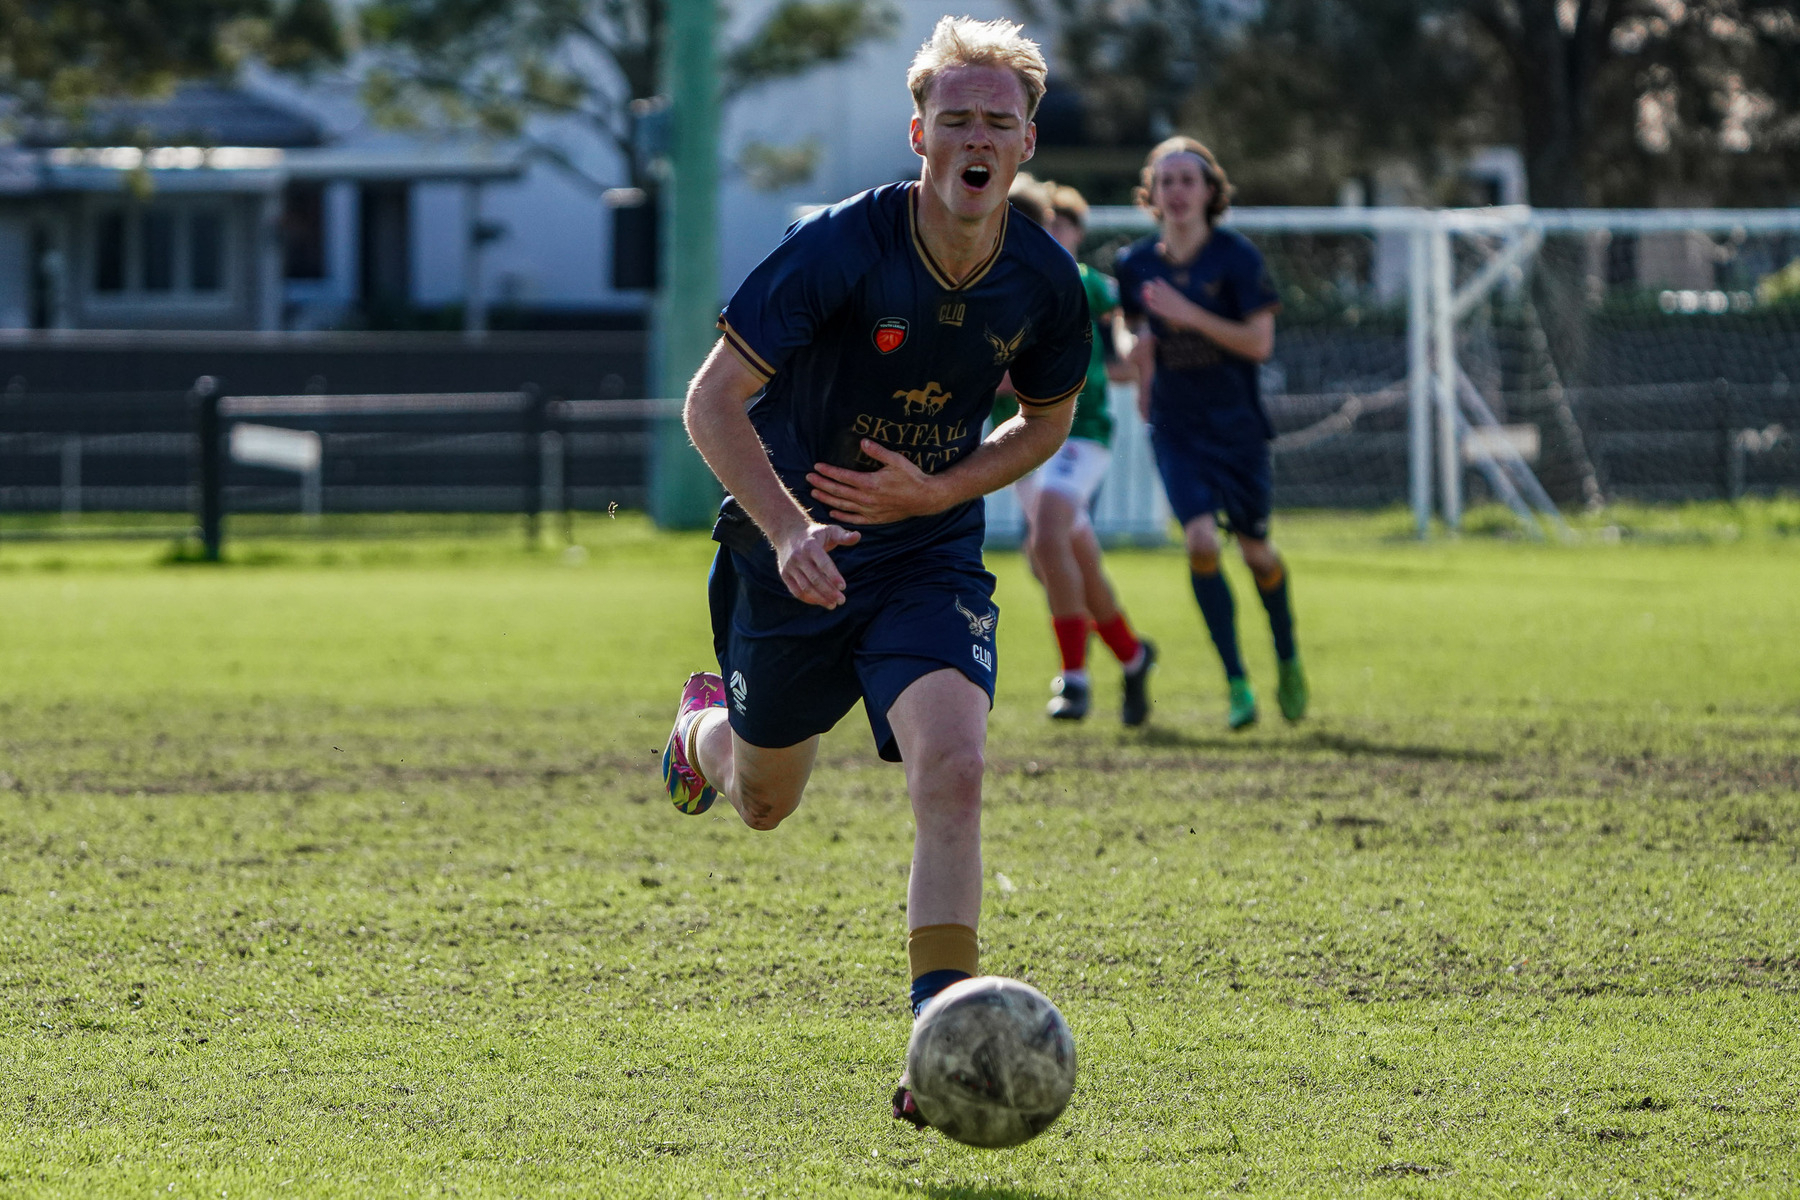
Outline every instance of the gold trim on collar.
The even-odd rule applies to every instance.
[[[954,292],[966,290],[981,280],[999,258],[1004,246],[1010,220],[1010,201],[1006,202],[999,234],[989,255],[960,282],[952,282],[947,273],[934,258],[924,243],[917,225],[916,205],[921,184],[915,183],[910,186],[908,208],[909,230],[914,248],[934,280],[946,290]]]

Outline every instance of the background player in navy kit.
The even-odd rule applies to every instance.
[[[689,388],[685,420],[694,442],[730,493],[713,536],[722,543],[709,585],[720,674],[689,679],[662,764],[671,797],[683,812],[702,812],[720,795],[755,829],[772,830],[800,803],[821,735],[862,699],[882,758],[904,761],[916,832],[907,903],[913,1007],[978,969],[977,925],[981,899],[980,809],[986,726],[995,672],[993,577],[982,567],[983,497],[1046,461],[1065,438],[1090,357],[1088,308],[1074,261],[1038,226],[1008,217],[1007,188],[1036,143],[1031,118],[1044,89],[1044,58],[1015,24],[944,18],[916,58],[908,79],[916,107],[910,138],[923,163],[919,180],[869,191],[802,220],[739,288],[720,320],[724,335]],[[997,383],[1010,369],[1022,411],[981,439]],[[895,1095],[895,1116],[917,1120],[905,1083]]]
[[[1305,713],[1309,695],[1294,636],[1285,565],[1269,538],[1272,483],[1270,444],[1274,431],[1261,404],[1257,366],[1272,355],[1278,299],[1259,252],[1245,237],[1216,223],[1229,206],[1232,187],[1210,151],[1194,139],[1175,136],[1158,145],[1147,158],[1137,200],[1155,216],[1161,230],[1129,247],[1116,261],[1122,308],[1141,336],[1135,354],[1140,366],[1140,410],[1152,424],[1152,446],[1171,506],[1183,526],[1194,593],[1228,678],[1230,726],[1239,729],[1256,720],[1256,702],[1238,651],[1232,594],[1221,571],[1217,513],[1224,512],[1267,612],[1279,665],[1278,702],[1285,718],[1298,721]]]

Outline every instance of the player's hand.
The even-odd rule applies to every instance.
[[[816,499],[827,505],[833,518],[848,524],[883,524],[941,511],[945,507],[937,483],[908,458],[866,438],[861,443],[862,452],[882,464],[878,470],[863,472],[818,462],[807,478]]]
[[[860,540],[860,533],[810,521],[794,535],[782,539],[775,545],[780,576],[792,595],[803,602],[833,609],[845,602],[845,580],[830,557],[830,552],[839,547],[852,545]]]
[[[1164,278],[1155,278],[1142,287],[1141,296],[1144,307],[1153,314],[1168,323],[1198,330],[1199,324],[1195,314],[1204,310],[1185,296]]]

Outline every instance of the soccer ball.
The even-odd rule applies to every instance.
[[[1075,1046],[1069,1027],[1055,1005],[1037,989],[1016,980],[991,976],[960,981],[934,997],[914,1025],[907,1053],[908,1083],[922,1117],[948,1137],[971,1146],[996,1148],[1021,1144],[1045,1130],[1058,1118],[1071,1097],[1076,1071]]]

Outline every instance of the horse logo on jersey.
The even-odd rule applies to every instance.
[[[1007,365],[1017,356],[1030,329],[1028,320],[1011,339],[1004,339],[989,329],[984,328],[984,336],[995,352],[993,361],[995,365]]]
[[[972,635],[987,640],[992,639],[997,623],[998,614],[996,609],[984,614],[978,614],[963,606],[958,596],[952,601],[956,611],[968,621]]]
[[[899,348],[905,342],[908,332],[908,322],[902,318],[890,317],[878,320],[873,331],[873,341],[879,352],[885,355],[890,354]]]
[[[909,416],[914,415],[915,411],[922,415],[936,415],[952,397],[952,393],[941,391],[938,381],[931,381],[923,389],[896,390],[891,397],[903,401],[903,414]]]

